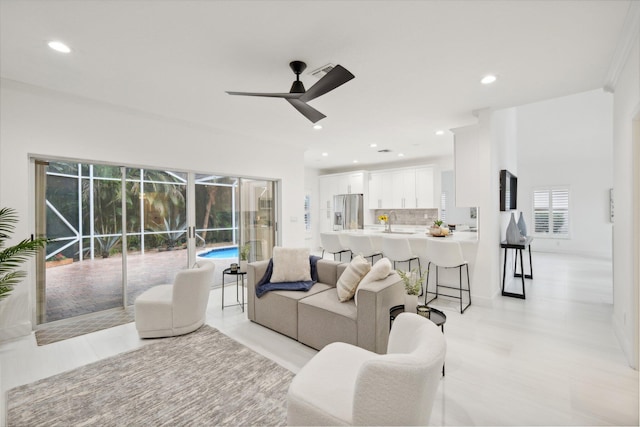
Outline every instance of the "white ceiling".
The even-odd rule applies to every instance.
[[[437,136],[433,133],[474,123],[473,110],[515,106],[602,87],[631,1],[353,1],[57,1],[1,1],[0,6],[0,73],[2,77],[215,128],[241,135],[252,135],[271,143],[305,144],[307,167],[329,169],[352,167],[355,158],[361,167],[398,160],[398,152],[407,160],[452,154],[452,135]],[[309,72],[327,63],[341,64],[357,78],[309,103],[328,117],[322,120],[323,130],[314,132],[311,123],[282,99],[228,96],[225,91],[287,92],[294,77],[287,64],[294,59],[307,62]],[[65,56],[49,49],[45,43],[54,39],[65,41],[74,51]],[[495,73],[500,80],[486,87],[478,82],[487,73]],[[317,80],[306,73],[301,77],[308,89]],[[375,152],[383,147],[394,151],[385,155]]]

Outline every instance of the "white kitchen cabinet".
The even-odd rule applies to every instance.
[[[425,167],[399,169],[371,172],[369,176],[369,209],[403,209],[426,208],[437,208],[436,192],[439,192],[438,180],[433,166],[423,166]]]
[[[383,184],[386,173],[374,172],[369,174],[368,203],[369,209],[379,209],[383,208]]]
[[[364,193],[364,172],[355,172],[353,173],[335,175],[336,181],[336,194],[360,194]]]
[[[435,175],[435,171],[433,167],[421,167],[415,169],[415,180],[416,208],[438,208],[439,204],[436,195],[440,191],[436,191],[439,186],[439,181]]]
[[[395,209],[403,209],[414,208],[416,207],[415,182],[415,169],[412,168],[408,169],[402,169],[391,172],[391,190],[390,199],[391,201],[389,207]]]

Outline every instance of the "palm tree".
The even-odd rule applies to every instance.
[[[25,239],[20,242],[16,245],[5,248],[5,241],[9,239],[15,228],[14,224],[18,222],[18,217],[15,210],[8,208],[2,208],[0,211],[0,299],[7,297],[12,290],[26,275],[24,271],[16,269],[31,256],[37,253],[38,249],[43,248],[48,240],[43,238],[31,240]]]

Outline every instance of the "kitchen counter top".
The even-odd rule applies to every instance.
[[[426,230],[426,228],[419,228],[408,226],[404,226],[392,227],[392,232],[385,232],[383,226],[379,226],[376,228],[368,228],[356,230],[350,230],[336,231],[336,233],[349,234],[363,234],[378,237],[388,236],[389,237],[399,238],[439,240],[441,239],[458,241],[463,242],[477,242],[479,233],[470,231],[453,231],[449,236],[443,237],[435,237],[430,235]]]

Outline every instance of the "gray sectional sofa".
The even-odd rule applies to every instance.
[[[338,279],[348,265],[337,261],[321,259],[317,264],[318,280],[308,292],[300,291],[271,291],[258,298],[255,292],[255,286],[264,275],[268,265],[268,260],[248,264],[248,318],[252,321],[295,339],[304,344],[319,350],[330,343],[338,341],[349,343],[382,354],[386,352],[390,326],[390,308],[404,303],[404,286],[399,276],[394,272],[385,279],[368,283],[358,287],[357,306],[353,298],[345,303],[339,301],[336,289]]]

